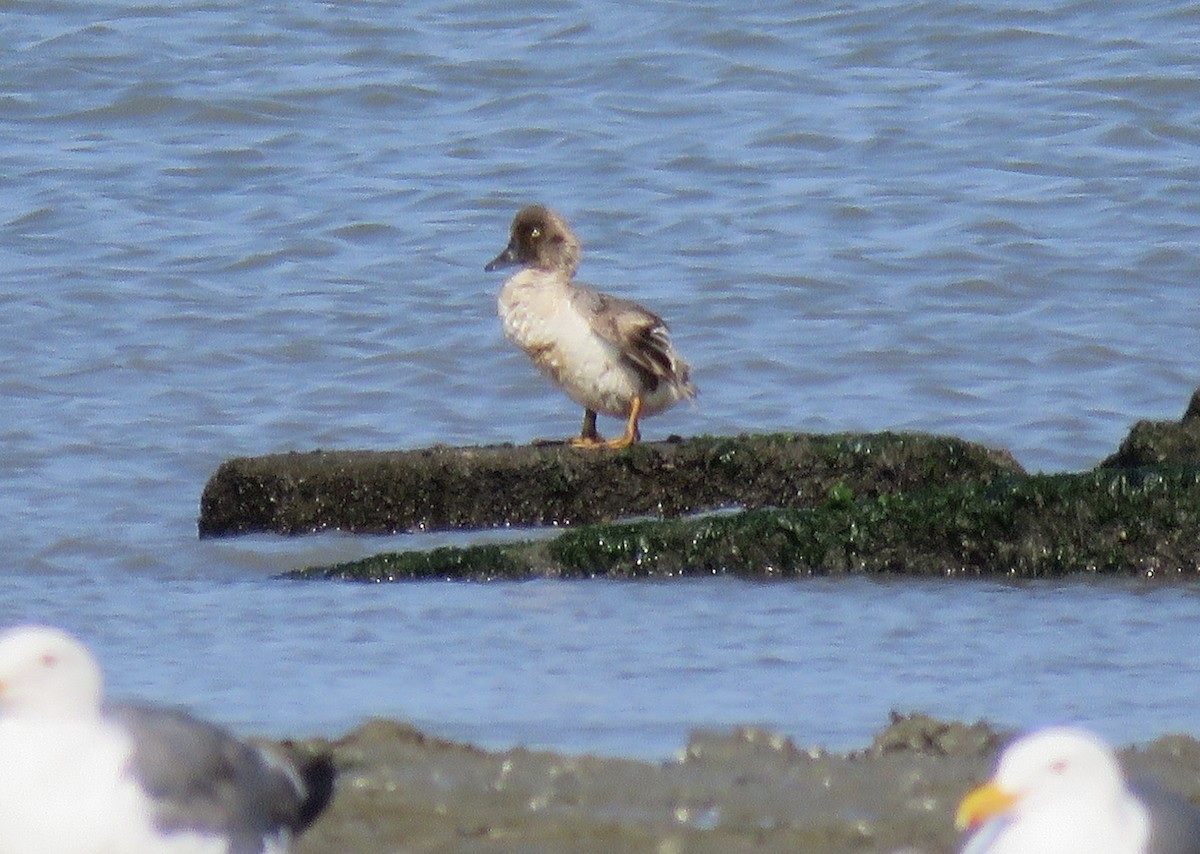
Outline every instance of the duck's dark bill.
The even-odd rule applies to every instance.
[[[490,272],[505,266],[508,266],[519,263],[518,250],[516,246],[510,243],[499,255],[485,266],[485,271]]]

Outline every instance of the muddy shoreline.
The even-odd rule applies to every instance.
[[[303,750],[331,750],[340,773],[331,807],[297,844],[297,853],[478,852],[537,854],[541,852],[767,852],[819,854],[866,852],[950,853],[961,842],[951,823],[959,798],[990,774],[996,752],[1011,736],[984,723],[943,722],[916,713],[886,721],[870,745],[845,753],[829,752],[757,728],[693,732],[674,758],[660,763],[523,749],[492,751],[428,736],[404,723],[375,720],[336,740],[304,742]],[[1132,777],[1149,776],[1200,804],[1200,743],[1188,736],[1168,736],[1139,749],[1123,749],[1121,758]]]

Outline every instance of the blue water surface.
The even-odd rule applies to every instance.
[[[679,747],[692,726],[762,722],[808,743],[861,747],[894,707],[1024,726],[1064,718],[1093,724],[1114,739],[1140,740],[1174,728],[1200,733],[1188,688],[1197,595],[1188,585],[832,581],[353,586],[272,581],[283,570],[394,549],[520,536],[525,532],[372,538],[196,540],[199,491],[219,462],[232,456],[318,448],[401,448],[567,436],[580,416],[501,336],[493,302],[502,279],[484,273],[520,204],[541,200],[568,215],[588,248],[580,276],[666,316],[702,390],[699,401],[645,422],[646,436],[750,431],[934,430],[1009,449],[1031,471],[1083,470],[1111,453],[1136,419],[1179,417],[1200,376],[1195,284],[1200,278],[1200,13],[1193,4],[769,3],[735,14],[717,2],[464,3],[34,2],[5,5],[0,34],[0,536],[0,621],[56,621],[82,634],[102,657],[114,693],[180,703],[251,732],[335,733],[380,714],[490,745],[524,743],[662,757]]]

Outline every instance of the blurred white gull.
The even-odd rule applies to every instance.
[[[334,771],[328,757],[300,761],[279,751],[242,742],[224,730],[181,711],[133,705],[102,706],[102,675],[91,653],[71,635],[50,627],[24,626],[0,632],[0,854],[278,854],[289,850],[292,837],[314,819],[331,796]]]
[[[963,849],[963,854],[1200,854],[1200,811],[1181,797],[1151,785],[1128,785],[1113,749],[1095,735],[1078,728],[1058,727],[1041,730],[1014,741],[1001,755],[992,779],[969,794],[959,806],[956,823],[960,830],[974,830]]]

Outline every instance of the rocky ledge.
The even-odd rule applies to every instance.
[[[439,448],[402,452],[315,452],[228,460],[203,490],[199,528],[202,537],[266,531],[292,535],[330,529],[361,533],[512,526],[577,526],[553,540],[382,554],[362,561],[295,571],[291,577],[381,581],[433,578],[471,579],[614,576],[621,577],[735,574],[758,578],[854,572],[953,575],[1001,574],[1026,577],[1085,572],[1173,576],[1200,571],[1200,397],[1196,393],[1181,423],[1139,422],[1115,455],[1092,472],[1030,476],[1007,454],[952,438],[915,434],[777,435],[691,438],[643,444],[615,453],[576,450],[562,445]]]
[[[728,507],[805,506],[819,505],[834,488],[865,495],[904,491],[926,484],[985,480],[1021,469],[1008,455],[957,440],[915,434],[831,435],[780,434],[693,438],[638,444],[619,452],[575,449],[560,443],[525,446],[443,447],[397,452],[341,451],[281,454],[230,460],[220,466],[203,491],[199,524],[200,537],[256,532],[295,534],[334,529],[358,534],[491,527],[585,524],[646,515],[674,516]]]

